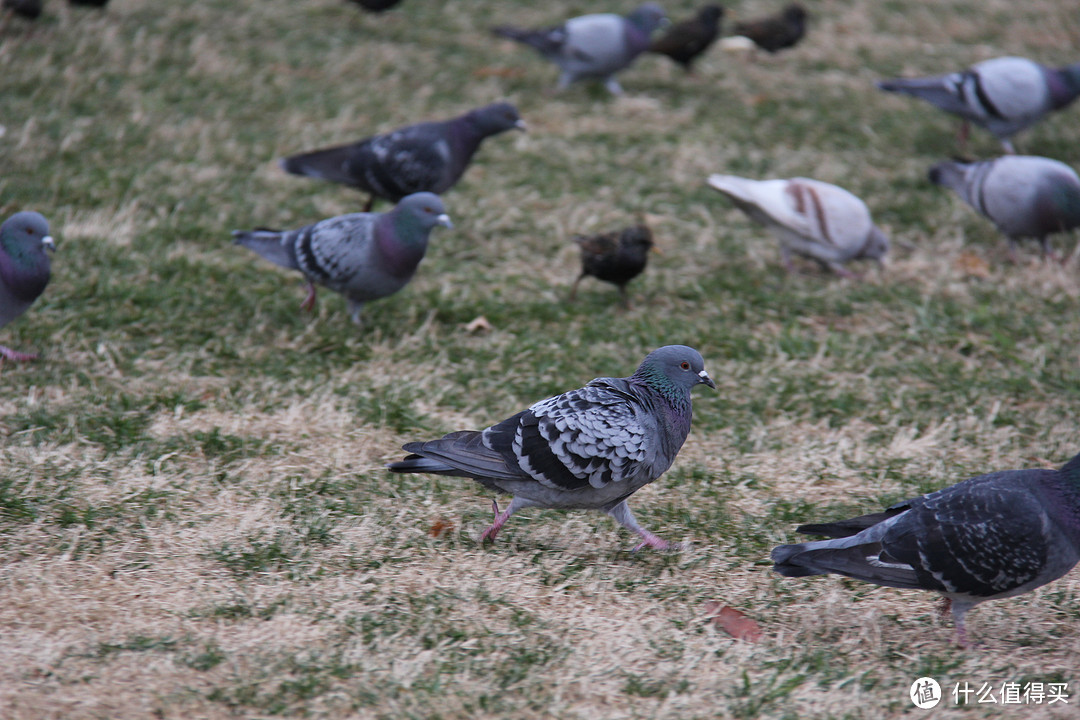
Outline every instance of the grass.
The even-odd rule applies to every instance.
[[[537,24],[619,4],[513,6],[491,0],[412,1],[376,17],[338,0],[172,3],[114,0],[103,14],[50,3],[36,24],[13,20],[0,37],[0,215],[33,208],[49,217],[58,242],[52,284],[26,316],[0,331],[3,344],[44,353],[40,363],[0,366],[0,711],[3,718],[249,717],[880,718],[910,714],[909,684],[925,674],[943,683],[1067,682],[1076,694],[1080,584],[1075,573],[1037,592],[977,608],[968,621],[982,649],[957,650],[930,594],[876,588],[839,578],[785,579],[772,574],[766,555],[801,523],[870,510],[989,470],[1058,465],[1078,451],[1080,297],[1074,236],[1055,239],[1072,262],[1047,266],[1029,246],[1018,265],[1007,264],[1004,243],[988,223],[923,178],[929,165],[955,153],[955,122],[922,104],[874,91],[875,78],[959,68],[995,55],[1020,54],[1054,65],[1074,60],[1080,25],[1069,2],[809,2],[811,34],[797,49],[749,63],[713,49],[692,79],[652,56],[622,75],[625,99],[584,84],[553,96],[554,69],[483,32],[490,22]],[[475,539],[490,518],[489,494],[466,480],[387,474],[404,441],[487,424],[599,375],[627,375],[650,349],[675,342],[698,347],[719,389],[697,393],[694,428],[672,471],[633,500],[642,524],[691,547],[679,554],[629,553],[633,540],[606,517],[525,510],[487,547]],[[274,158],[429,118],[442,118],[503,97],[517,103],[531,131],[488,139],[465,178],[444,197],[456,229],[438,232],[414,282],[395,298],[368,306],[363,331],[350,325],[342,300],[324,291],[315,315],[300,312],[301,282],[228,242],[231,228],[301,225],[360,207],[355,192],[281,174]],[[805,264],[784,276],[774,241],[703,183],[709,172],[831,180],[862,196],[895,242],[890,267],[852,283]],[[614,288],[586,281],[574,306],[565,301],[578,267],[571,235],[628,224],[645,212],[664,252],[630,288],[634,307],[620,311]],[[1018,136],[1020,149],[1080,165],[1075,106]],[[762,625],[761,643],[733,641],[702,610],[713,599],[740,609]],[[1012,707],[947,707],[947,716],[1009,715]],[[985,158],[1000,151],[992,136],[975,131],[970,151]],[[727,6],[741,18],[774,9],[751,0]],[[1072,704],[1039,707],[1040,717],[1068,717]],[[681,18],[694,4],[680,1],[668,13]],[[481,316],[491,330],[467,330]]]

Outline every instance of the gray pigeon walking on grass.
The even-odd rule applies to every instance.
[[[873,222],[869,211],[864,202],[853,194],[835,185],[805,178],[777,179],[759,181],[736,176],[713,174],[708,179],[708,184],[733,200],[737,207],[754,220],[770,228],[780,241],[784,269],[791,270],[791,255],[796,254],[813,259],[841,276],[854,277],[842,264],[852,260],[864,258],[882,262],[889,249],[889,238]]]
[[[784,576],[795,577],[833,573],[889,587],[937,590],[950,602],[959,643],[967,645],[964,617],[971,608],[984,601],[1018,595],[1054,581],[1069,572],[1080,559],[1080,454],[1059,470],[1043,469],[1012,470],[980,475],[947,488],[894,505],[883,512],[832,523],[800,526],[796,532],[829,537],[834,539],[779,546],[771,552],[775,570]]]
[[[395,202],[407,195],[423,191],[440,194],[452,187],[462,176],[484,139],[511,129],[525,130],[525,125],[513,104],[502,102],[479,108],[449,120],[419,123],[345,145],[335,146],[283,158],[279,164],[287,172],[346,185],[371,194],[363,211],[370,211],[376,197]]]
[[[557,26],[538,30],[522,29],[510,26],[502,26],[491,28],[494,34],[532,47],[548,60],[561,68],[556,89],[564,91],[571,83],[584,79],[600,79],[611,94],[620,95],[624,92],[614,76],[629,66],[638,56],[649,48],[651,35],[664,19],[663,9],[653,3],[644,3],[625,16],[607,13],[585,15],[572,18]]]
[[[48,223],[40,213],[24,210],[13,215],[0,226],[0,327],[4,327],[25,313],[37,298],[42,294],[50,279],[50,258],[46,251],[54,248],[54,242],[49,233]],[[38,355],[18,352],[0,344],[0,357],[13,361],[27,361],[37,359]]]
[[[638,525],[626,502],[635,491],[658,478],[670,467],[690,430],[692,409],[690,389],[702,383],[716,389],[700,354],[692,348],[675,344],[651,352],[629,378],[597,378],[584,387],[536,403],[528,409],[482,431],[459,431],[429,442],[411,442],[402,447],[411,455],[387,466],[394,473],[424,473],[473,478],[488,489],[514,497],[502,513],[494,503],[495,519],[479,538],[493,540],[512,513],[527,507],[601,510],[642,538],[641,546],[668,549],[674,546]]]
[[[1010,259],[1016,261],[1016,245],[1020,238],[1034,238],[1040,242],[1044,258],[1057,257],[1050,245],[1050,235],[1070,230],[1080,225],[1080,178],[1072,168],[1058,161],[1043,157],[1010,155],[982,162],[942,162],[929,170],[930,182],[950,188],[979,213],[991,220],[1008,239]]]
[[[301,306],[311,310],[315,302],[315,284],[323,285],[347,298],[350,315],[354,323],[361,325],[360,312],[364,303],[389,296],[402,289],[412,278],[426,251],[430,232],[436,226],[453,227],[440,198],[434,194],[423,192],[407,196],[391,211],[384,213],[356,213],[330,218],[297,230],[279,231],[261,229],[233,232],[234,242],[249,248],[279,266],[299,270],[308,282],[308,295]]]
[[[1080,63],[1054,69],[1022,57],[1000,57],[978,63],[966,70],[942,75],[906,79],[902,78],[879,82],[878,87],[885,91],[906,94],[922,99],[947,112],[960,116],[964,121],[961,131],[961,142],[966,142],[968,121],[985,128],[995,135],[1008,153],[1015,153],[1010,137],[1039,121],[1051,112],[1066,107],[1080,96]]]

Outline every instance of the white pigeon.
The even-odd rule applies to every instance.
[[[867,258],[882,262],[889,249],[889,238],[873,222],[869,210],[863,201],[848,191],[832,184],[805,178],[758,180],[729,175],[713,174],[708,179],[709,185],[732,199],[736,205],[752,219],[770,228],[780,241],[783,264],[790,271],[792,253],[807,257],[845,277],[855,276],[842,265],[854,259]]]

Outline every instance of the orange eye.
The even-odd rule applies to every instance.
[[[685,370],[689,370],[690,369],[690,365],[688,362],[684,361],[680,364],[681,369]]]

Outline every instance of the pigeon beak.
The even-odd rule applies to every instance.
[[[700,378],[699,383],[704,384],[715,390],[716,388],[716,384],[704,369],[698,373]]]
[[[519,130],[523,132],[527,132],[527,125],[524,120],[518,119],[515,123],[514,127]]]
[[[453,228],[453,224],[450,218],[447,214],[443,213],[436,217],[436,224],[448,228]]]
[[[663,252],[658,245],[654,244],[650,247],[651,252],[652,252],[661,256],[665,254]]]
[[[55,244],[54,239],[50,236],[45,236],[42,240],[42,246],[50,250],[55,250]]]

